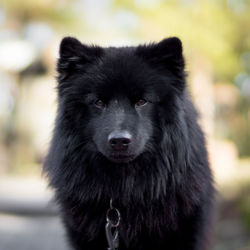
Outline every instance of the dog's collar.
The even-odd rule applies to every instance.
[[[117,250],[119,246],[119,233],[118,229],[120,222],[121,217],[120,214],[119,210],[117,208],[113,207],[112,201],[112,197],[110,200],[110,206],[106,214],[106,227],[105,225],[106,236],[108,243],[109,246],[108,250]],[[112,219],[111,217],[112,215]]]

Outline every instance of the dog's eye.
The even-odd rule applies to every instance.
[[[138,106],[143,106],[147,104],[147,101],[145,99],[141,99],[137,101],[135,105]]]
[[[105,107],[105,104],[102,100],[98,99],[95,103],[95,104],[97,107],[101,107],[101,108]]]

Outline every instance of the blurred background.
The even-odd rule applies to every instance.
[[[42,165],[49,145],[56,109],[56,98],[55,63],[58,56],[58,45],[63,36],[75,36],[83,42],[104,45],[134,45],[147,42],[158,41],[169,36],[179,36],[183,42],[188,74],[188,83],[196,104],[201,114],[201,123],[207,135],[207,142],[218,191],[217,200],[217,209],[212,250],[250,250],[250,92],[250,0],[118,0],[12,0],[4,1],[0,0],[0,250],[67,250],[63,229],[53,199],[53,192],[47,188],[46,179],[42,174]]]

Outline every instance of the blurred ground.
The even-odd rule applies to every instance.
[[[47,189],[45,181],[39,178],[18,178],[9,177],[0,180],[0,250],[64,250],[68,249],[64,235],[63,227],[58,215],[58,211],[52,200],[52,192]]]
[[[250,250],[250,235],[247,231],[245,227],[242,223],[242,219],[237,207],[237,202],[223,202],[221,201],[219,205],[218,217],[218,221],[216,222],[215,231],[215,241],[214,246],[211,250]]]
[[[0,250],[68,250],[67,245],[64,236],[64,232],[61,224],[58,217],[54,216],[37,216],[33,215],[29,216],[22,215],[14,215],[0,214]]]

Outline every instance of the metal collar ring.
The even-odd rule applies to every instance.
[[[107,222],[109,222],[112,226],[113,227],[118,227],[120,223],[120,213],[118,209],[113,207],[112,207],[108,209],[106,214],[106,218]],[[114,224],[110,218],[109,217],[110,213],[113,209],[116,213],[117,217],[117,223]]]

